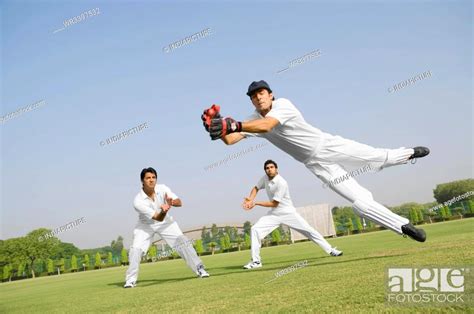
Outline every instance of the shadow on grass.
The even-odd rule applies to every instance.
[[[187,280],[195,279],[198,277],[192,276],[188,277],[174,278],[161,279],[143,280],[138,280],[137,288],[141,287],[145,287],[153,285],[165,283],[180,282]],[[122,282],[109,283],[106,285],[111,286],[116,286],[122,288],[123,288],[125,281],[120,281]]]
[[[290,260],[282,261],[270,263],[264,265],[279,264],[279,266],[271,267],[263,267],[259,269],[247,270],[243,269],[242,266],[232,266],[209,268],[206,270],[211,274],[210,278],[200,279],[195,276],[162,279],[144,280],[138,280],[138,287],[146,287],[159,284],[175,282],[180,282],[188,280],[212,280],[212,277],[225,276],[231,274],[243,274],[251,272],[265,272],[278,270],[282,270],[291,266],[301,261]],[[377,256],[349,259],[343,256],[341,257],[334,257],[328,256],[305,259],[309,262],[307,267],[315,267],[325,265],[331,265],[363,261],[387,258],[405,256],[410,254],[392,254],[394,255]],[[124,283],[124,281],[120,282],[106,284],[109,286],[123,287]],[[217,273],[212,273],[219,270],[226,270],[228,271]],[[326,262],[316,262],[320,260],[333,260]],[[282,265],[288,263],[288,265]]]
[[[344,256],[338,257],[326,256],[311,258],[303,259],[308,261],[308,266],[319,266],[323,265],[344,263],[384,258],[404,256],[409,254],[393,254],[391,255],[378,256],[366,257],[360,258],[348,259]],[[261,268],[257,269],[251,271],[281,270],[302,261],[296,261],[293,259],[290,260],[278,261],[279,262],[262,263],[265,265]],[[243,266],[228,266],[224,267],[217,267],[212,269],[215,270],[221,269],[225,270],[242,270],[238,272],[248,272],[249,270],[243,269]],[[320,260],[328,260],[328,262],[324,263],[317,262]],[[273,265],[278,265],[279,266],[272,267],[268,267],[268,265]],[[222,274],[224,275],[230,273],[227,272]],[[238,273],[237,271],[232,273]],[[288,265],[281,265],[286,264]]]

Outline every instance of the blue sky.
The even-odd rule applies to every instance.
[[[131,202],[140,189],[139,172],[143,167],[152,166],[158,170],[158,182],[167,184],[183,201],[184,207],[171,209],[182,230],[212,223],[242,223],[246,220],[254,221],[267,211],[259,207],[248,213],[240,208],[241,200],[263,174],[262,165],[268,157],[278,161],[281,173],[288,181],[295,206],[317,203],[349,205],[346,201],[328,189],[300,163],[270,145],[211,171],[205,171],[204,167],[229,155],[259,144],[263,139],[249,139],[233,146],[211,141],[203,129],[199,117],[203,109],[214,103],[221,105],[223,113],[238,119],[246,118],[254,108],[245,93],[251,81],[265,79],[278,97],[288,98],[299,108],[308,122],[325,131],[377,147],[393,148],[423,145],[431,148],[433,154],[415,164],[389,168],[380,173],[362,175],[358,179],[382,204],[395,205],[408,201],[433,202],[432,191],[438,183],[473,177],[472,96],[472,1],[335,1],[262,2],[236,1],[177,2],[173,1],[98,2],[80,1],[1,1],[1,116],[44,99],[45,105],[7,121],[1,127],[1,239],[20,236],[38,227],[56,228],[83,216],[87,222],[60,235],[61,239],[83,248],[107,245],[119,235],[124,236],[128,247],[137,217]],[[162,47],[207,28],[211,29],[211,35],[168,53]],[[113,145],[100,146],[98,142],[146,122],[148,128]],[[387,92],[392,85],[429,70],[433,76],[394,93]],[[56,33],[65,20],[97,7],[100,13]],[[320,48],[321,56],[276,75],[292,60]]]

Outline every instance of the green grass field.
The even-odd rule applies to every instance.
[[[196,278],[182,260],[172,260],[141,265],[138,287],[131,289],[122,289],[126,266],[79,273],[25,280],[0,284],[0,313],[50,313],[81,312],[85,313],[114,312],[122,313],[131,312],[282,312],[474,312],[473,307],[434,307],[430,308],[396,307],[387,305],[385,301],[386,285],[386,268],[392,266],[457,266],[474,264],[474,218],[423,226],[429,236],[427,242],[419,243],[387,231],[356,235],[328,240],[344,252],[344,257],[329,257],[317,246],[310,242],[266,248],[262,249],[263,268],[254,270],[243,270],[242,266],[250,260],[250,250],[202,257],[212,277],[205,279]],[[275,278],[276,272],[306,259],[309,265],[266,283]]]

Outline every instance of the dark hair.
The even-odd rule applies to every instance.
[[[145,168],[142,170],[140,175],[141,181],[143,181],[146,174],[147,173],[153,173],[157,178],[157,173],[155,169],[151,167],[147,167],[149,168]]]
[[[278,166],[276,162],[272,160],[267,160],[266,162],[265,160],[264,166],[264,170],[266,170],[266,166],[269,164],[273,164],[277,170],[278,168]]]
[[[252,96],[258,91],[253,92],[255,93],[251,93],[253,94],[248,97],[251,99],[252,99]],[[268,93],[272,93],[272,91],[271,91],[266,88],[263,89],[267,90]],[[275,98],[273,95],[272,101],[276,100],[275,99]]]

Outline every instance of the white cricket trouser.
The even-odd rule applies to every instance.
[[[309,225],[310,224],[296,212],[292,213],[279,215],[269,214],[264,216],[259,219],[256,224],[251,227],[251,242],[252,260],[260,262],[260,256],[261,240],[282,224],[286,225],[302,234],[312,241],[319,245],[325,252],[329,254],[332,248],[330,244],[326,241],[322,235]]]
[[[160,223],[156,223],[152,225],[138,222],[134,230],[133,242],[129,252],[129,266],[126,275],[126,283],[135,283],[137,280],[141,258],[147,251],[151,244],[154,235],[157,234],[161,236],[169,246],[173,248],[177,245],[182,247],[180,240],[183,236],[183,234],[177,223],[167,216],[164,221]],[[191,263],[196,265],[190,268],[194,271],[202,264],[201,259],[197,255],[193,248],[186,256],[182,256],[186,263],[189,265]],[[194,252],[194,256],[188,257]]]
[[[351,202],[355,212],[359,215],[396,232],[402,235],[401,226],[409,223],[409,220],[394,213],[390,210],[373,199],[372,193],[357,183],[355,179],[349,176],[348,178],[337,184],[328,184],[331,182],[335,182],[334,179],[343,177],[347,174],[346,167],[353,167],[370,165],[372,169],[376,169],[380,170],[388,167],[407,163],[409,158],[414,152],[413,148],[385,149],[376,148],[337,136],[329,136],[325,141],[316,155],[304,161],[305,166],[314,174],[324,182],[337,193]]]

